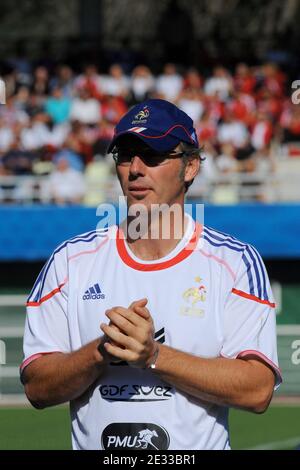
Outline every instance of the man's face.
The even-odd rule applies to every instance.
[[[175,158],[163,159],[141,141],[135,138],[126,138],[121,143],[119,147],[120,151],[120,155],[124,155],[124,161],[128,155],[127,164],[117,164],[117,173],[124,194],[127,198],[128,207],[135,203],[144,204],[149,211],[152,204],[166,204],[170,205],[183,202],[185,189],[184,180],[185,173],[182,158]],[[169,153],[174,153],[181,150],[176,149]]]

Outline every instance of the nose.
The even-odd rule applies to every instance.
[[[132,157],[130,167],[130,173],[132,176],[145,175],[146,167],[146,166],[142,159],[137,155],[136,155]]]

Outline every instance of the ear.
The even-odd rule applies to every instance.
[[[193,180],[196,176],[198,173],[200,169],[200,159],[198,158],[189,158],[186,165],[185,170],[185,175],[184,180],[185,182],[189,182]]]

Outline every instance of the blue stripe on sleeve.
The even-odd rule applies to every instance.
[[[263,263],[261,257],[257,251],[253,246],[249,245],[250,249],[252,249],[256,256],[260,267],[261,268],[262,276],[263,294],[263,300],[269,300],[268,294],[267,291],[267,283],[266,276],[267,276],[265,268]]]
[[[218,247],[225,246],[235,251],[244,251],[242,258],[245,264],[247,269],[247,273],[249,284],[249,289],[251,294],[255,296],[255,286],[257,286],[257,296],[262,299],[262,289],[265,297],[266,292],[264,271],[262,269],[263,277],[263,281],[258,269],[257,260],[258,260],[261,270],[262,268],[261,261],[259,256],[255,251],[255,256],[252,248],[250,245],[240,242],[235,238],[217,231],[204,227],[204,239],[205,239],[214,246]],[[215,240],[219,241],[221,243],[216,243],[209,238],[208,239],[208,235]],[[254,283],[254,274],[256,279],[256,283]],[[216,235],[215,231],[220,235]],[[265,300],[268,300],[266,296]]]
[[[259,273],[256,261],[250,249],[249,250],[249,246],[247,246],[246,250],[250,257],[252,261],[252,266],[253,266],[256,278],[257,287],[258,295],[256,295],[260,298],[262,298],[262,293],[261,282]]]
[[[35,297],[34,301],[38,301],[41,298],[43,290],[47,275],[55,256],[58,253],[69,244],[75,244],[79,242],[82,242],[87,243],[93,241],[96,237],[105,235],[101,233],[100,234],[95,231],[91,231],[93,232],[90,232],[86,235],[75,237],[72,239],[68,240],[59,246],[53,253],[49,259],[48,264],[45,270],[41,283],[41,285],[36,297]]]
[[[255,295],[254,290],[253,277],[251,271],[251,265],[248,260],[244,253],[242,257],[242,258],[247,268],[247,272],[249,284],[250,293],[251,295]]]

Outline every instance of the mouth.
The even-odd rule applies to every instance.
[[[135,200],[144,200],[148,195],[150,191],[149,189],[142,190],[140,189],[138,190],[130,190],[129,192],[129,196]]]
[[[143,195],[152,190],[148,187],[140,186],[136,185],[132,185],[128,187],[129,193],[133,195]]]

